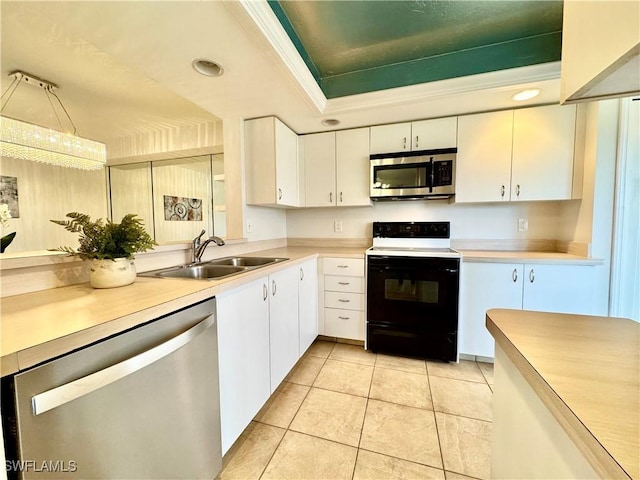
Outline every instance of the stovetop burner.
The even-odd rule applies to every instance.
[[[450,222],[373,222],[373,246],[367,251],[367,255],[405,256],[428,257],[461,257],[460,253],[450,248]]]

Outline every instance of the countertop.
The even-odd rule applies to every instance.
[[[309,258],[323,256],[363,258],[366,247],[299,246],[257,251],[247,255],[289,258],[291,260],[217,281],[202,280],[138,277],[133,285],[114,289],[98,290],[86,284],[75,285],[7,297],[0,300],[2,317],[0,324],[0,372],[2,376],[14,373],[139,325],[189,305],[212,297],[225,290],[295,264]],[[533,252],[465,251],[463,253],[465,259],[470,258],[474,261],[500,262],[509,261],[536,261],[548,263],[571,263],[592,260],[567,254],[548,252],[541,253]]]
[[[501,263],[519,263],[542,264],[562,264],[585,265],[600,265],[604,263],[601,259],[586,257],[567,253],[553,252],[518,251],[468,250],[459,250],[463,256],[463,261],[474,262]]]
[[[363,258],[364,248],[334,247],[313,248],[309,247],[288,247],[255,252],[248,256],[284,257],[290,260],[219,280],[200,280],[144,277],[138,276],[131,286],[109,289],[94,289],[87,283],[2,298],[0,302],[2,317],[0,324],[0,372],[2,376],[14,373],[69,352],[208,298],[252,280],[318,256],[349,257]]]
[[[628,319],[496,309],[487,311],[487,327],[499,345],[599,474],[604,478],[640,478],[640,324]]]

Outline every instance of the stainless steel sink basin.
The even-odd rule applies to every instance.
[[[242,257],[229,257],[213,260],[212,261],[198,264],[173,267],[142,273],[141,276],[147,276],[196,279],[220,279],[245,272],[279,262],[286,260],[288,258],[264,257]]]
[[[218,279],[241,273],[249,269],[245,267],[240,267],[220,265],[200,264],[199,265],[187,266],[161,270],[154,273],[155,276],[165,277],[180,278],[207,279]]]
[[[285,258],[263,257],[228,257],[224,258],[210,261],[209,264],[216,265],[224,265],[250,267],[255,267],[264,266],[289,259]]]

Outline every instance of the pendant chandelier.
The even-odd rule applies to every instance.
[[[0,152],[2,156],[45,163],[51,165],[89,170],[98,170],[103,168],[106,162],[106,148],[104,144],[77,136],[75,126],[62,102],[54,92],[57,86],[52,83],[20,71],[15,71],[8,75],[14,79],[10,86],[2,95],[2,112],[5,109],[15,91],[23,82],[43,89],[62,131],[63,127],[53,102],[52,98],[57,101],[73,129],[73,134],[66,133],[4,116],[0,116]]]

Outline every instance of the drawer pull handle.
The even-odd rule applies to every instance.
[[[338,268],[348,268],[348,265],[337,265]]]
[[[350,282],[338,282],[339,285],[350,285]]]
[[[351,318],[349,317],[341,316],[337,317],[342,320],[348,320]]]
[[[339,302],[345,303],[349,303],[351,301],[347,299],[338,299]]]

